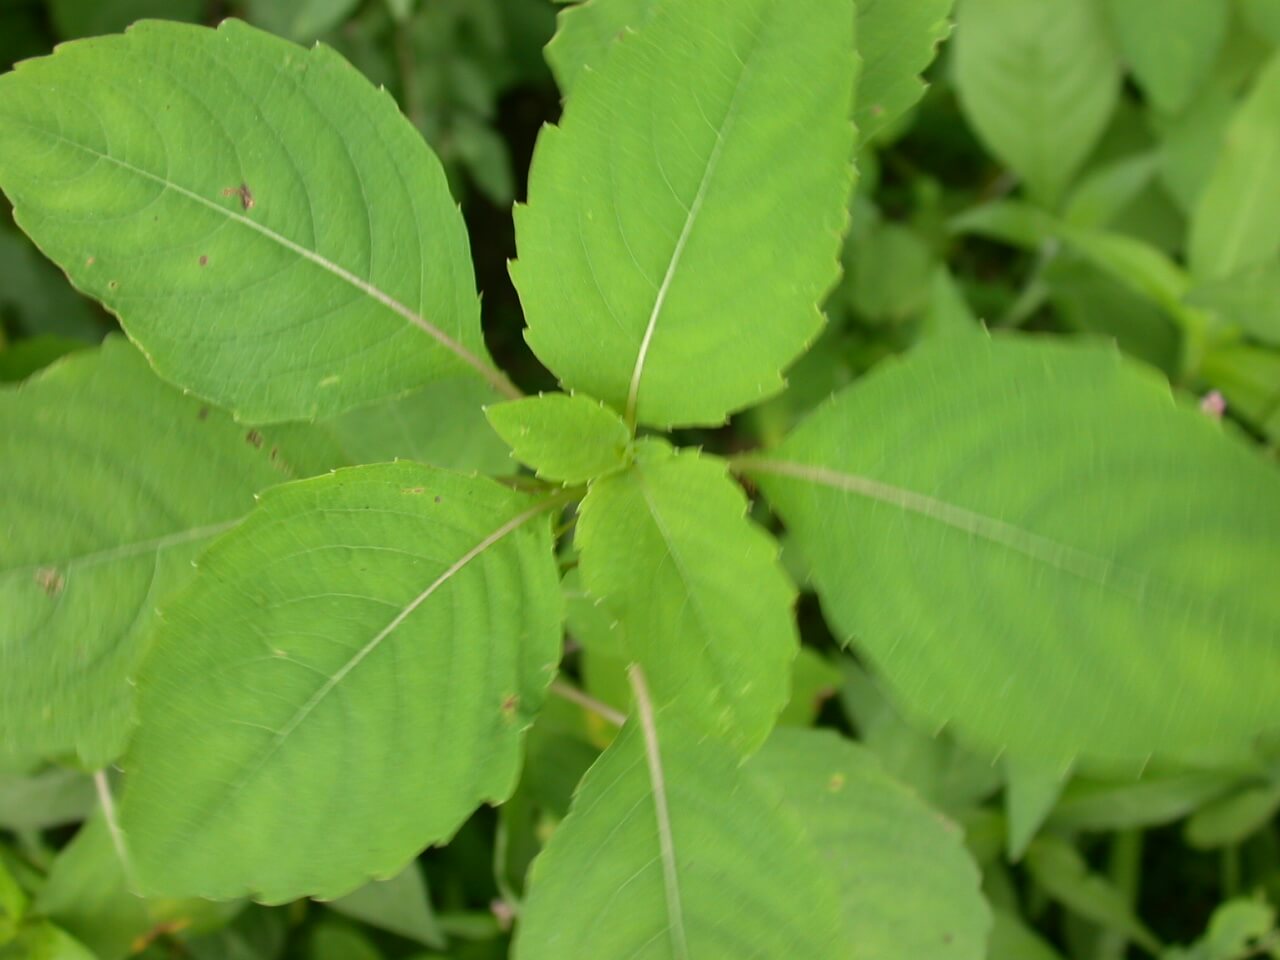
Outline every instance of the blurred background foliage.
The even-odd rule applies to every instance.
[[[954,38],[942,43],[922,99],[894,117],[868,106],[843,279],[828,301],[829,328],[790,373],[792,390],[715,431],[691,431],[680,439],[724,452],[773,443],[822,398],[918,340],[972,324],[1109,338],[1230,419],[1273,458],[1280,439],[1280,249],[1225,275],[1182,284],[1180,265],[1196,259],[1192,224],[1231,138],[1253,136],[1275,145],[1270,189],[1258,196],[1259,213],[1280,223],[1280,103],[1259,119],[1248,107],[1280,45],[1280,1],[1221,0],[1226,13],[1194,62],[1169,73],[1169,49],[1152,50],[1126,20],[1137,3],[1150,19],[1153,0],[1098,0],[1076,48],[1097,47],[1079,96],[1094,88],[1092,128],[1067,133],[1077,152],[1036,168],[981,107],[983,77]],[[869,745],[888,769],[964,827],[997,917],[989,956],[995,960],[1114,960],[1145,955],[1174,960],[1236,960],[1280,954],[1274,908],[1280,901],[1280,771],[1148,768],[1138,780],[1085,769],[1071,775],[979,760],[944,733],[917,728],[900,715],[854,658],[839,651],[808,593],[799,608],[806,642],[783,723],[836,725]],[[64,766],[0,772],[0,927],[29,906],[71,932],[99,957],[355,960],[430,956],[469,960],[504,957],[527,866],[566,809],[574,786],[612,733],[609,727],[565,702],[553,701],[530,735],[525,778],[510,804],[480,811],[447,847],[428,851],[402,875],[331,904],[253,905],[139,901],[127,892],[87,774]],[[117,31],[143,16],[211,23],[235,15],[300,43],[325,42],[390,91],[443,161],[471,232],[487,337],[496,359],[528,390],[555,386],[523,344],[520,309],[505,269],[515,247],[509,208],[522,194],[537,131],[557,119],[561,99],[542,49],[556,29],[557,6],[542,0],[0,0],[0,69],[76,38]],[[7,203],[0,215],[0,381],[19,381],[67,352],[96,343],[116,325],[96,304],[79,296],[13,225]],[[623,666],[596,609],[576,593],[569,573],[569,667],[593,696],[625,710]],[[0,957],[80,956],[55,944],[12,941]],[[1017,22],[993,26],[973,22],[974,49],[984,30],[1010,48],[1019,42]],[[960,29],[992,4],[959,2]],[[784,550],[793,577],[805,583],[804,562]],[[1047,30],[1084,29],[1048,14]]]

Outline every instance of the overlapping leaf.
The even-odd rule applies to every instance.
[[[857,48],[862,60],[857,93],[856,121],[860,137],[866,142],[919,101],[926,88],[920,76],[933,60],[938,46],[951,32],[950,15],[955,0],[915,0],[906,4],[900,0],[860,0],[857,4]]]
[[[550,393],[487,407],[485,412],[490,424],[512,449],[512,456],[536,470],[540,477],[570,483],[581,483],[625,466],[630,451],[631,433],[617,414],[601,403],[586,396]]]
[[[323,416],[404,392],[441,376],[472,372],[507,388],[486,359],[464,226],[438,163],[388,95],[375,89],[334,52],[322,46],[307,51],[231,20],[217,30],[149,20],[122,35],[75,42],[0,79],[0,185],[14,203],[17,221],[80,288],[112,309],[164,377],[255,422]]]
[[[659,703],[680,701],[688,713],[740,745],[751,748],[762,742],[789,697],[789,673],[798,645],[792,613],[794,590],[777,562],[777,543],[745,517],[747,502],[740,489],[728,477],[723,462],[691,451],[678,454],[656,441],[641,442],[636,462],[629,470],[596,482],[583,502],[577,531],[583,587],[613,615],[627,656],[643,665]]]
[[[1056,201],[1100,136],[1114,107],[1120,80],[1119,68],[1099,6],[1092,0],[960,0],[957,13],[955,63],[957,88],[967,117],[988,148],[1026,181],[1033,194],[1049,204]]]
[[[1154,753],[1224,764],[1249,752],[1257,735],[1277,724],[1275,705],[1280,686],[1280,596],[1272,582],[1280,561],[1280,475],[1219,425],[1171,396],[1166,384],[1103,347],[973,337],[930,346],[848,390],[808,420],[770,460],[747,462],[809,558],[827,614],[842,636],[859,644],[913,712],[934,723],[949,721],[983,745],[1064,763],[1076,753],[1139,762]]]
[[[641,707],[640,722],[628,726],[584,779],[569,815],[535,864],[516,942],[517,960],[586,955],[606,960],[643,956],[661,960],[873,956],[893,960],[976,960],[984,956],[988,914],[978,890],[978,876],[954,829],[881,771],[871,756],[830,732],[781,730],[743,767],[727,747],[685,725],[678,712],[661,713],[649,724]]]
[[[1147,0],[1107,0],[1106,7],[1122,53],[1147,96],[1162,111],[1173,113],[1181,109],[1200,86],[1219,54],[1230,22],[1231,10],[1226,0],[1167,0],[1159,6],[1157,15]]]
[[[1274,259],[1280,251],[1280,55],[1276,56],[1259,76],[1251,93],[1231,121],[1216,164],[1195,210],[1190,227],[1188,254],[1193,273],[1202,280],[1219,280],[1245,268]]]
[[[390,877],[427,844],[447,838],[481,801],[504,799],[514,786],[522,732],[541,702],[559,652],[561,601],[547,514],[558,501],[536,500],[489,481],[402,463],[351,469],[270,491],[243,524],[204,554],[196,581],[169,606],[140,684],[140,727],[127,760],[129,775],[121,812],[139,882],[145,891],[224,898],[251,893],[267,901],[340,896],[371,877]]]
[[[516,211],[519,260],[511,267],[529,323],[527,337],[536,354],[567,386],[602,399],[634,421],[663,426],[721,423],[726,415],[782,389],[781,370],[812,340],[822,323],[817,305],[838,274],[837,255],[852,175],[853,9],[849,0],[710,0],[699,4],[660,3],[644,27],[619,39],[598,69],[579,75],[559,127],[543,129],[532,165],[528,205]]]
[[[332,466],[331,454],[311,431],[291,426],[288,432],[248,428],[159,381],[132,347],[116,336],[97,350],[74,354],[25,384],[0,390],[0,498],[5,504],[5,533],[0,543],[0,733],[0,747],[32,757],[77,752],[88,764],[101,765],[119,753],[131,718],[132,689],[127,681],[137,666],[156,605],[190,576],[193,555],[250,510],[257,491]]]

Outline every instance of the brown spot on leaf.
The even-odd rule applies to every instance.
[[[509,694],[504,700],[501,707],[504,718],[509,720],[513,717],[520,702],[518,694]]]
[[[250,429],[246,435],[246,441],[257,449],[262,447],[264,440],[262,435],[255,429]]]
[[[421,495],[425,493],[425,487],[403,488],[402,493],[410,495]]]
[[[210,411],[208,406],[201,406],[197,413],[197,419],[201,421],[207,420]]]
[[[56,568],[42,567],[35,572],[35,581],[48,596],[55,596],[61,592],[65,584],[65,578]]]
[[[843,773],[836,772],[832,775],[828,782],[828,790],[832,793],[839,793],[844,787],[846,782],[846,778]]]
[[[208,265],[208,255],[201,255],[198,260],[199,266],[203,267]]]
[[[269,456],[270,460],[274,462],[278,458],[279,454],[278,446],[273,446],[270,451]]]
[[[225,197],[239,197],[243,209],[247,211],[253,208],[256,203],[255,199],[249,187],[246,183],[242,183],[237,187],[228,187],[223,189],[222,194]]]
[[[437,504],[442,502],[442,497],[438,495],[434,497],[434,503],[438,503]]]
[[[86,266],[93,266],[96,262],[96,257],[92,256],[88,256],[86,260]]]
[[[115,280],[110,280],[107,285],[109,290],[115,290],[118,286],[118,282]]]

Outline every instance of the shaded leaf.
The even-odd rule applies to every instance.
[[[380,929],[386,930],[428,946],[443,949],[446,945],[444,935],[434,914],[420,867],[416,861],[410,863],[404,870],[387,880],[369,883],[328,904],[331,909]]]
[[[236,424],[229,416],[181,394],[155,377],[139,354],[121,338],[112,337],[100,349],[73,354],[20,386],[0,389],[0,492],[8,507],[6,536],[0,541],[0,604],[7,612],[0,624],[0,746],[38,756],[75,752],[90,766],[99,766],[119,754],[131,719],[132,689],[128,682],[139,663],[155,606],[191,576],[190,560],[202,546],[249,511],[259,490],[331,465],[307,429],[292,428],[289,437]]]
[[[1214,64],[1226,35],[1231,13],[1227,0],[1165,0],[1155,15],[1148,0],[1107,0],[1107,10],[1116,33],[1121,51],[1146,95],[1162,111],[1173,113],[1185,105]]]
[[[951,33],[950,14],[955,0],[857,0],[856,46],[862,60],[858,84],[855,118],[862,142],[869,141],[919,101],[927,88],[920,76],[934,59],[938,46]]]
[[[955,44],[955,78],[964,114],[990,150],[1028,183],[1031,193],[1047,204],[1055,203],[1101,136],[1115,104],[1120,80],[1119,66],[1109,40],[1107,26],[1094,0],[959,0]]]

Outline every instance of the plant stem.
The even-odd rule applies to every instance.
[[[137,888],[130,858],[127,851],[124,834],[118,822],[114,800],[105,768],[94,772],[93,779],[97,795],[114,849],[130,888]]]
[[[628,720],[625,715],[606,704],[586,694],[569,684],[557,679],[552,682],[550,689],[552,693],[593,713],[615,726],[621,727]]]

